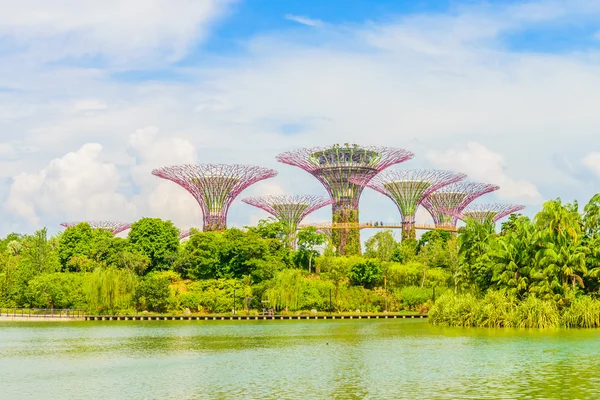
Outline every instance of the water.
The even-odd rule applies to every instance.
[[[310,321],[181,321],[173,322],[141,321],[61,323],[0,323],[0,399],[155,399],[252,398],[295,399],[350,398],[394,399],[517,398],[572,399],[600,398],[600,330],[531,330],[439,328],[422,321],[374,320]]]

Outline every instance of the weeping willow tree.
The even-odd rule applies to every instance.
[[[115,311],[130,308],[132,304],[133,297],[138,280],[136,275],[129,270],[112,268],[97,268],[91,273],[87,275],[84,286],[84,290],[87,296],[90,311],[101,313],[111,313]]]
[[[305,280],[301,272],[293,269],[280,271],[274,279],[272,287],[266,290],[264,295],[270,305],[276,309],[282,309],[287,308],[293,310],[299,309],[303,288],[305,284]]]

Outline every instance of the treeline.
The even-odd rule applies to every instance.
[[[126,238],[113,237],[110,232],[82,223],[50,238],[45,228],[30,235],[10,234],[0,242],[0,307],[75,308],[98,314],[153,312],[229,313],[234,309],[255,312],[267,308],[282,312],[343,312],[359,310],[365,312],[410,310],[425,312],[434,296],[434,290],[441,294],[451,277],[452,263],[456,258],[456,239],[447,233],[433,232],[427,234],[419,241],[396,242],[390,231],[379,232],[367,242],[364,257],[345,257],[335,256],[325,237],[311,228],[298,232],[297,249],[287,247],[289,233],[284,225],[273,220],[265,220],[245,230],[232,229],[222,232],[193,232],[188,241],[180,242],[178,229],[170,222],[152,218],[144,218],[133,225]]]
[[[598,298],[600,287],[600,195],[595,195],[580,213],[577,202],[564,204],[558,199],[546,202],[540,212],[532,219],[514,214],[503,224],[500,232],[496,233],[492,224],[479,224],[470,220],[458,235],[459,261],[455,276],[454,290],[438,300],[431,311],[431,322],[444,325],[473,326],[487,326],[552,327],[561,326],[600,327],[600,302]]]
[[[444,231],[429,231],[416,240],[396,241],[391,231],[379,231],[365,243],[363,256],[347,257],[336,255],[324,236],[311,229],[298,231],[297,249],[286,247],[290,233],[282,223],[265,219],[256,226],[219,232],[193,232],[188,241],[180,242],[178,230],[168,221],[146,218],[134,223],[126,238],[113,237],[109,232],[81,224],[49,238],[45,229],[30,235],[10,234],[0,242],[0,307],[77,308],[100,314],[155,312],[228,313],[232,311],[258,312],[266,308],[281,312],[371,312],[396,311],[430,312],[431,322],[442,325],[524,327],[570,326],[600,326],[600,195],[595,195],[581,211],[577,203],[564,204],[559,200],[548,201],[533,219],[514,214],[497,229],[491,222],[482,224],[471,220],[454,235]]]

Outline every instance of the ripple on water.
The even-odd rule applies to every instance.
[[[599,398],[600,332],[592,330],[494,330],[433,327],[422,321],[296,321],[126,322],[96,322],[65,324],[0,324],[0,373],[3,378],[1,398],[98,398],[156,399],[229,398],[374,398],[439,399],[566,398]]]

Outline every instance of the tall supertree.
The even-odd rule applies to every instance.
[[[115,235],[131,228],[131,224],[126,222],[114,221],[73,221],[69,222],[64,222],[59,225],[68,228],[73,227],[77,225],[82,223],[86,223],[90,225],[94,229],[104,229],[110,231],[114,235]]]
[[[447,185],[430,194],[423,200],[421,204],[431,215],[434,221],[435,227],[450,227],[455,228],[457,223],[457,218],[447,213],[450,212],[455,214],[459,213],[463,210],[475,199],[483,195],[499,189],[499,186],[484,183],[460,181]]]
[[[328,192],[332,200],[332,220],[333,224],[340,223],[358,224],[359,220],[358,206],[363,187],[350,181],[352,177],[361,176],[361,182],[367,182],[381,171],[388,167],[411,159],[414,155],[409,151],[399,148],[375,147],[365,147],[354,144],[336,145],[328,147],[306,148],[280,154],[276,158],[280,162],[299,167],[312,175],[320,181]],[[347,255],[360,254],[360,229],[352,227],[353,228],[333,229],[332,236],[332,243],[338,253]]]
[[[387,170],[377,175],[365,183],[360,177],[352,178],[353,182],[369,187],[389,197],[397,206],[401,214],[402,222],[402,239],[416,238],[415,221],[415,216],[417,208],[428,195],[442,187],[461,180],[465,178],[465,174],[448,171],[438,170]]]
[[[464,220],[468,218],[474,219],[481,223],[490,222],[494,223],[508,215],[512,214],[525,208],[524,205],[509,204],[501,203],[493,203],[489,204],[472,204],[470,205],[460,212],[453,212],[447,210],[449,214],[459,219]]]
[[[271,169],[255,166],[234,164],[230,165],[220,164],[187,164],[160,168],[152,171],[153,175],[175,182],[190,192],[200,205],[203,213],[203,231],[226,230],[226,221],[229,208],[234,199],[244,190],[251,185],[259,181],[276,176],[277,172]]]
[[[295,247],[296,230],[300,222],[309,214],[318,209],[333,203],[333,199],[326,198],[312,195],[267,195],[269,196],[250,197],[241,200],[246,203],[262,209],[276,217],[277,219],[285,224],[288,231],[286,242],[289,247]]]

